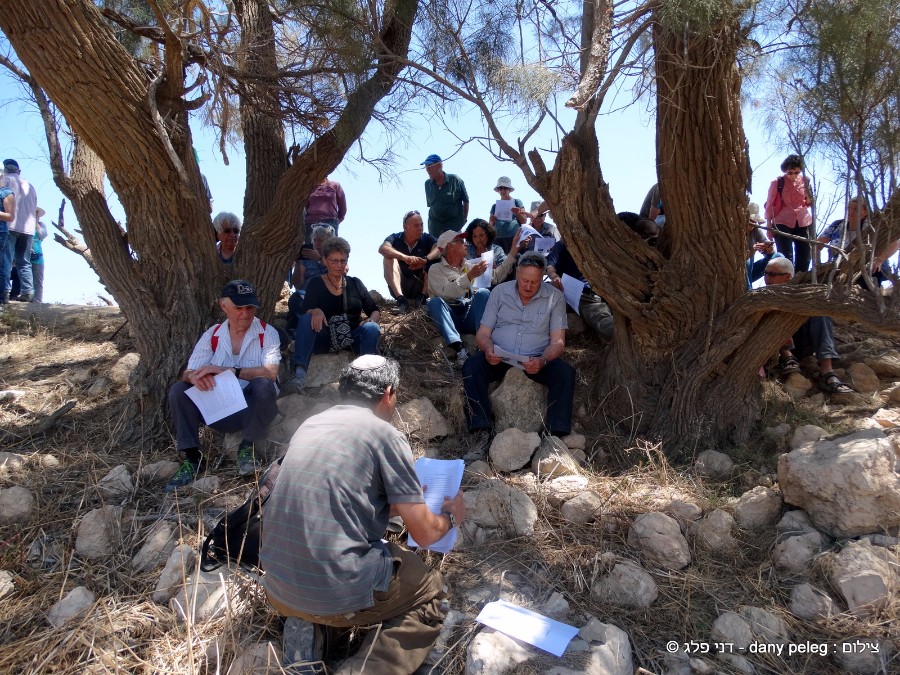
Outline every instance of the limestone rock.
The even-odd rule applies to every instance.
[[[844,668],[847,673],[863,675],[875,675],[879,673],[888,673],[892,655],[894,650],[890,642],[884,640],[862,639],[847,639],[833,646],[834,659]]]
[[[6,570],[0,570],[0,600],[1,600],[10,595],[15,591],[15,586],[12,574]]]
[[[273,422],[270,432],[269,438],[273,441],[287,444],[301,424],[311,417],[333,406],[330,402],[321,400],[321,396],[310,396],[303,394],[292,394],[278,399],[278,407],[281,418],[280,422]]]
[[[736,543],[731,531],[735,525],[735,519],[728,513],[720,509],[716,509],[700,521],[692,526],[691,532],[700,542],[706,548],[712,551],[723,551],[733,549]]]
[[[217,476],[206,476],[195,481],[189,485],[189,489],[196,494],[213,494],[219,490],[221,485],[221,479]]]
[[[532,459],[531,470],[542,480],[567,475],[580,475],[580,470],[576,461],[559,438],[547,435],[543,440],[540,447]]]
[[[86,558],[93,559],[101,558],[111,555],[120,549],[122,540],[122,526],[123,508],[119,506],[112,506],[106,505],[88,512],[83,518],[79,525],[75,544],[75,548],[78,554]]]
[[[190,622],[194,624],[216,618],[224,611],[227,599],[226,593],[232,580],[224,567],[216,571],[207,573],[200,570],[189,577],[186,585],[176,591],[176,595],[169,600],[169,605],[178,620],[182,622]]]
[[[778,567],[795,574],[801,574],[807,571],[815,557],[822,551],[823,546],[822,535],[816,531],[798,535],[790,536],[777,543],[772,554],[773,561]]]
[[[732,611],[726,611],[715,620],[711,629],[710,638],[713,642],[725,642],[732,643],[736,651],[741,650],[745,650],[753,640],[753,634],[747,621],[737,613]]]
[[[0,470],[15,470],[23,468],[26,463],[26,458],[21,454],[9,452],[0,452]]]
[[[782,423],[773,427],[768,427],[763,430],[763,436],[765,440],[772,444],[780,447],[784,444],[791,432],[791,426],[787,423]]]
[[[306,388],[313,388],[339,381],[341,373],[346,366],[351,362],[351,353],[347,351],[340,351],[342,352],[323,354],[316,354],[312,356],[307,373],[306,382]]]
[[[541,444],[540,436],[535,432],[524,432],[515,428],[509,428],[496,435],[491,444],[490,451],[490,460],[498,470],[508,472],[520,469],[529,463],[533,454]]]
[[[500,528],[516,536],[531,536],[534,532],[534,525],[537,519],[537,508],[525,493],[497,479],[487,479],[478,488],[464,493],[467,513],[467,520],[483,528]]]
[[[606,505],[606,501],[596,493],[592,491],[584,491],[573,498],[565,502],[561,507],[561,515],[566,521],[576,524],[583,524],[599,520],[602,508]]]
[[[540,613],[550,616],[560,616],[565,614],[569,609],[569,604],[561,593],[555,591],[551,596],[540,608]]]
[[[881,387],[880,381],[874,370],[864,363],[852,363],[847,370],[851,386],[858,392],[865,394],[872,394],[878,391]]]
[[[47,613],[47,620],[54,628],[60,628],[72,619],[85,615],[91,608],[96,600],[95,596],[90,590],[83,586],[78,586],[71,591],[63,598],[55,604]]]
[[[756,671],[751,662],[743,655],[736,653],[723,652],[718,654],[718,659],[727,664],[730,668],[730,672],[736,672],[745,675],[754,675]]]
[[[153,601],[159,604],[165,604],[181,588],[192,573],[194,564],[199,556],[194,547],[188,544],[182,544],[175,547],[169,557],[157,583],[152,596]]]
[[[477,460],[465,466],[464,473],[464,481],[477,481],[486,478],[493,478],[495,475],[492,468],[486,461],[481,460]]]
[[[69,378],[72,383],[82,385],[87,383],[93,375],[93,370],[89,367],[81,367],[74,370],[74,371]]]
[[[432,439],[447,436],[451,431],[448,422],[437,410],[431,401],[425,397],[420,397],[405,403],[397,408],[402,427],[405,426],[406,433],[418,438],[423,441],[428,441]]]
[[[820,427],[813,425],[804,425],[797,428],[794,433],[791,440],[790,446],[792,450],[797,450],[824,438],[829,435],[825,430]]]
[[[109,380],[104,377],[99,377],[90,385],[86,391],[87,396],[104,396],[108,394],[110,387]]]
[[[900,378],[900,354],[896,351],[886,351],[866,359],[865,362],[874,373],[881,377],[896,378]]]
[[[140,484],[148,484],[166,482],[173,477],[179,468],[179,463],[169,460],[161,460],[141,467],[137,473],[137,479]]]
[[[640,549],[645,558],[653,564],[666,569],[682,569],[691,562],[691,555],[687,542],[682,534],[677,521],[662,513],[656,512],[642,514],[637,517],[632,524],[628,534],[628,545]]]
[[[889,401],[895,403],[900,403],[900,384],[896,384],[887,392],[887,396]]]
[[[851,541],[845,548],[835,555],[829,576],[832,586],[840,593],[847,605],[850,613],[862,617],[870,616],[886,606],[897,589],[897,572],[891,569],[888,563],[870,545]]]
[[[486,627],[470,642],[466,656],[466,675],[499,675],[511,669],[517,664],[527,661],[533,655],[528,647],[514,639],[492,629]]]
[[[569,476],[562,476],[548,480],[542,484],[545,491],[548,503],[552,506],[559,508],[565,502],[573,498],[587,490],[589,481],[587,477],[579,475],[573,475]]]
[[[791,374],[784,380],[783,385],[785,390],[793,399],[802,398],[813,388],[812,382],[800,372],[796,372]]]
[[[576,673],[582,672],[586,675],[633,675],[634,669],[630,641],[626,632],[617,626],[610,624],[604,624],[592,616],[587,624],[581,629],[579,636],[584,640],[590,643],[590,657],[587,665],[583,671],[572,671]]]
[[[776,529],[780,538],[813,532],[817,531],[811,522],[808,514],[801,509],[796,509],[785,513],[776,525]]]
[[[873,419],[882,427],[891,429],[900,427],[900,410],[881,408],[873,415]]]
[[[638,565],[629,561],[623,561],[616,564],[607,576],[600,579],[592,589],[592,595],[601,602],[621,606],[633,608],[648,608],[655,602],[658,596],[657,586],[651,575]]]
[[[131,564],[135,572],[142,573],[155,569],[165,564],[176,544],[177,533],[175,525],[166,521],[160,521],[151,530],[141,548],[132,560]]]
[[[758,486],[740,496],[735,505],[734,512],[734,519],[740,527],[746,529],[757,530],[772,526],[777,522],[782,504],[781,496],[777,492],[763,486]]]
[[[820,619],[826,619],[840,612],[839,608],[832,598],[825,592],[807,583],[805,583],[793,588],[788,608],[795,616],[808,621],[816,621]]]
[[[585,450],[587,442],[586,437],[582,434],[576,433],[572,433],[560,439],[571,450]]]
[[[131,493],[134,487],[132,481],[131,473],[126,465],[122,464],[113,468],[97,485],[97,489],[100,495],[107,499],[115,499]]]
[[[227,671],[227,675],[273,675],[280,674],[285,672],[281,665],[281,645],[272,641],[266,641],[249,646],[238,654]]]
[[[702,508],[695,503],[676,498],[672,500],[665,509],[666,512],[677,520],[685,522],[690,522],[698,520],[703,514]]]
[[[712,450],[708,450],[698,454],[695,464],[696,471],[700,475],[715,479],[726,479],[730,477],[734,469],[734,463],[728,456],[723,453]]]
[[[790,634],[786,623],[781,617],[760,608],[751,606],[741,606],[737,613],[746,621],[756,642],[771,644],[787,644],[790,639]]]
[[[140,360],[140,355],[136,353],[128,353],[121,357],[112,367],[109,372],[109,378],[115,386],[122,387],[127,387],[132,373],[138,365]]]
[[[540,432],[544,427],[543,418],[547,402],[547,391],[545,387],[531,380],[519,368],[511,368],[505,376],[501,384],[490,396],[495,419],[495,429],[499,431],[514,427],[527,432]]]
[[[23,524],[32,518],[35,506],[35,499],[32,493],[24,487],[14,486],[7,489],[0,489],[0,525]]]
[[[847,537],[865,534],[900,525],[900,475],[896,467],[896,453],[887,437],[880,430],[866,430],[831,440],[825,440],[780,456],[778,463],[778,482],[786,502],[804,509],[815,526],[832,536]]]

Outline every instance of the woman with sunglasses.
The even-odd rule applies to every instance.
[[[232,213],[228,212],[221,212],[214,217],[213,224],[218,240],[216,244],[216,248],[221,261],[224,265],[231,265],[233,261],[233,256],[237,246],[241,229],[241,221],[239,217]]]
[[[313,354],[334,351],[333,330],[346,317],[353,343],[349,346],[358,355],[377,353],[381,332],[379,321],[381,312],[361,280],[347,275],[350,244],[342,237],[332,237],[322,245],[322,255],[326,268],[326,273],[309,281],[295,333],[294,363],[295,373],[282,389],[284,393],[297,393],[305,387],[308,366]],[[367,318],[361,319],[364,311]]]
[[[766,203],[765,218],[770,231],[773,230],[778,251],[792,262],[797,273],[808,270],[811,257],[811,251],[809,242],[796,240],[784,235],[790,235],[807,239],[811,238],[812,217],[808,208],[813,204],[812,195],[803,172],[804,166],[803,157],[791,153],[780,165],[784,175],[771,182]]]

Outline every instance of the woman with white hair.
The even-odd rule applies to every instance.
[[[241,221],[239,217],[232,213],[228,212],[220,212],[214,217],[213,224],[217,237],[216,249],[223,264],[227,265],[231,265],[233,261],[233,257],[238,241],[241,229]]]

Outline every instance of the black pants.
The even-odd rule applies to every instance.
[[[777,250],[794,264],[795,273],[803,272],[808,270],[810,266],[811,252],[810,243],[798,241],[780,235],[775,233],[775,241]],[[786,225],[777,224],[776,229],[780,232],[792,235],[806,238],[810,238],[810,226],[792,228]]]

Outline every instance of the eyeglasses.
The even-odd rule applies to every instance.
[[[240,229],[238,228],[224,228],[220,231],[224,234],[238,234],[240,233]]]
[[[798,169],[793,169],[786,171],[786,174],[790,176],[795,176],[800,174],[802,170]]]
[[[349,262],[347,258],[338,259],[326,258],[325,262],[333,265],[337,265],[344,266]]]
[[[764,274],[765,277],[772,277],[791,276],[790,273],[784,272],[775,272],[765,271]]]

